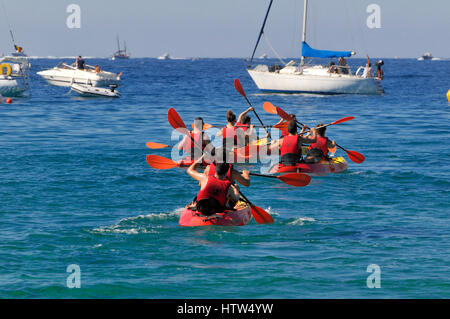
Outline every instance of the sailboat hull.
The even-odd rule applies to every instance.
[[[247,71],[259,89],[265,92],[288,93],[302,93],[325,94],[382,94],[383,90],[379,80],[375,78],[364,78],[353,75],[337,75],[333,74],[325,75],[293,74],[286,74],[275,72],[249,70]]]

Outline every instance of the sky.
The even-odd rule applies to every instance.
[[[116,36],[125,41],[132,57],[155,57],[167,52],[174,57],[250,57],[270,0],[67,0],[0,0],[0,53],[10,53],[12,48],[9,30],[10,24],[17,43],[22,45],[29,56],[72,56],[77,55],[101,57],[110,56],[116,49]],[[357,56],[413,58],[429,51],[436,57],[450,58],[450,0],[338,0],[309,0],[307,35],[307,41],[313,48],[333,50],[352,50],[357,52]],[[274,0],[264,34],[281,57],[298,57],[300,53],[303,11],[303,0]],[[78,4],[81,10],[81,28],[67,28],[66,21],[70,14],[65,11],[70,4]],[[368,28],[366,22],[369,15],[366,11],[369,4],[377,4],[380,8],[381,28]],[[275,55],[263,39],[256,55],[268,54],[271,58]],[[7,15],[6,19],[2,3],[3,2]]]

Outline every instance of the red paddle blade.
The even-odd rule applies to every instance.
[[[253,205],[250,205],[251,211],[253,216],[257,223],[262,224],[269,224],[274,222],[274,220],[271,215],[270,215],[265,211],[261,208]]]
[[[282,131],[286,131],[287,133],[288,129],[288,126],[289,122],[282,122],[280,123],[273,126],[273,127],[278,129]]]
[[[172,108],[170,108],[168,112],[168,120],[171,126],[176,130],[183,134],[188,134],[188,131],[183,121],[177,112]]]
[[[280,108],[278,107],[276,107],[277,114],[286,121],[290,121],[293,120],[293,117]]]
[[[164,144],[152,142],[147,142],[146,145],[148,148],[153,149],[160,149],[169,147],[169,146]]]
[[[285,183],[293,186],[300,187],[306,186],[310,183],[311,179],[309,175],[301,173],[290,173],[280,176],[276,177]]]
[[[269,113],[273,114],[277,114],[277,110],[275,106],[272,103],[268,102],[264,102],[263,107],[264,110]]]
[[[234,84],[235,88],[242,96],[246,97],[246,95],[240,82],[237,78],[234,80]]]
[[[350,117],[346,117],[338,120],[331,123],[329,124],[332,125],[338,124],[351,120],[355,119],[354,118],[353,116],[348,116]]]
[[[352,160],[354,162],[358,164],[361,164],[365,159],[365,158],[362,154],[355,151],[346,151],[347,154],[351,161]]]
[[[176,162],[158,155],[147,155],[146,158],[147,163],[152,167],[156,169],[168,169],[179,166]]]

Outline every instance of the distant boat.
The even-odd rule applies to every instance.
[[[264,53],[264,54],[259,57],[259,59],[267,59],[268,57],[268,55]]]
[[[167,60],[171,59],[170,55],[168,53],[164,53],[164,54],[156,58],[159,60]]]
[[[420,56],[417,60],[421,61],[428,60],[440,60],[440,58],[437,58],[433,57],[431,53],[429,52],[424,53],[421,57]]]
[[[124,40],[124,49],[122,50],[121,51],[120,46],[119,37],[117,37],[117,44],[118,50],[113,54],[112,59],[112,60],[121,59],[129,59],[129,55],[127,52],[126,44]]]
[[[264,35],[264,28],[273,0],[271,0],[251,58],[247,70],[250,76],[260,90],[266,92],[299,93],[338,94],[383,94],[383,90],[380,79],[370,76],[365,76],[364,71],[361,76],[358,71],[366,69],[364,66],[360,67],[356,73],[352,73],[350,67],[346,65],[330,65],[334,67],[318,65],[313,65],[305,62],[307,58],[339,58],[349,57],[355,54],[353,51],[341,51],[319,50],[311,48],[306,42],[307,0],[304,0],[303,33],[302,34],[302,50],[300,63],[293,61],[286,63],[283,62],[284,66],[278,64],[269,66],[261,64],[254,67],[251,65],[257,48],[262,35]]]

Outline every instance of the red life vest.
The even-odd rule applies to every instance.
[[[237,122],[236,125],[237,126],[245,132],[247,131],[248,128],[249,130],[250,125],[241,123],[239,122]]]
[[[298,145],[298,141],[299,135],[285,135],[287,136],[283,137],[282,144],[280,150],[280,154],[282,158],[285,154],[290,154],[301,155]]]
[[[328,153],[328,148],[327,146],[328,142],[328,138],[317,135],[316,138],[316,142],[312,144],[310,144],[309,149],[318,149],[322,151],[323,152],[323,156],[326,157]]]
[[[212,198],[218,201],[221,206],[225,206],[226,203],[228,190],[231,184],[231,181],[225,180],[220,180],[213,176],[209,176],[205,187],[198,193],[197,198],[197,202],[204,199],[208,199]]]
[[[232,138],[234,138],[235,141],[237,141],[237,135],[236,133],[237,127],[230,128],[226,127],[225,127],[223,128],[222,129],[222,135],[223,139]]]
[[[230,150],[234,147],[236,146],[240,146],[238,141],[237,132],[237,127],[230,128],[226,127],[222,128],[222,146]]]
[[[215,163],[211,163],[209,166],[209,169],[208,176],[214,176],[215,174],[215,167],[216,167]],[[233,165],[230,164],[229,167],[229,169],[226,176],[227,176],[228,179],[232,180],[232,175]]]
[[[195,150],[197,154],[201,155],[199,151],[198,146],[201,145],[202,151],[204,148],[203,141],[199,140],[202,134],[202,132],[200,132],[194,133],[192,130],[190,133],[190,138],[187,138],[183,146],[183,148],[184,152],[188,154],[189,154],[192,158]],[[192,143],[192,138],[195,142],[196,143]]]

